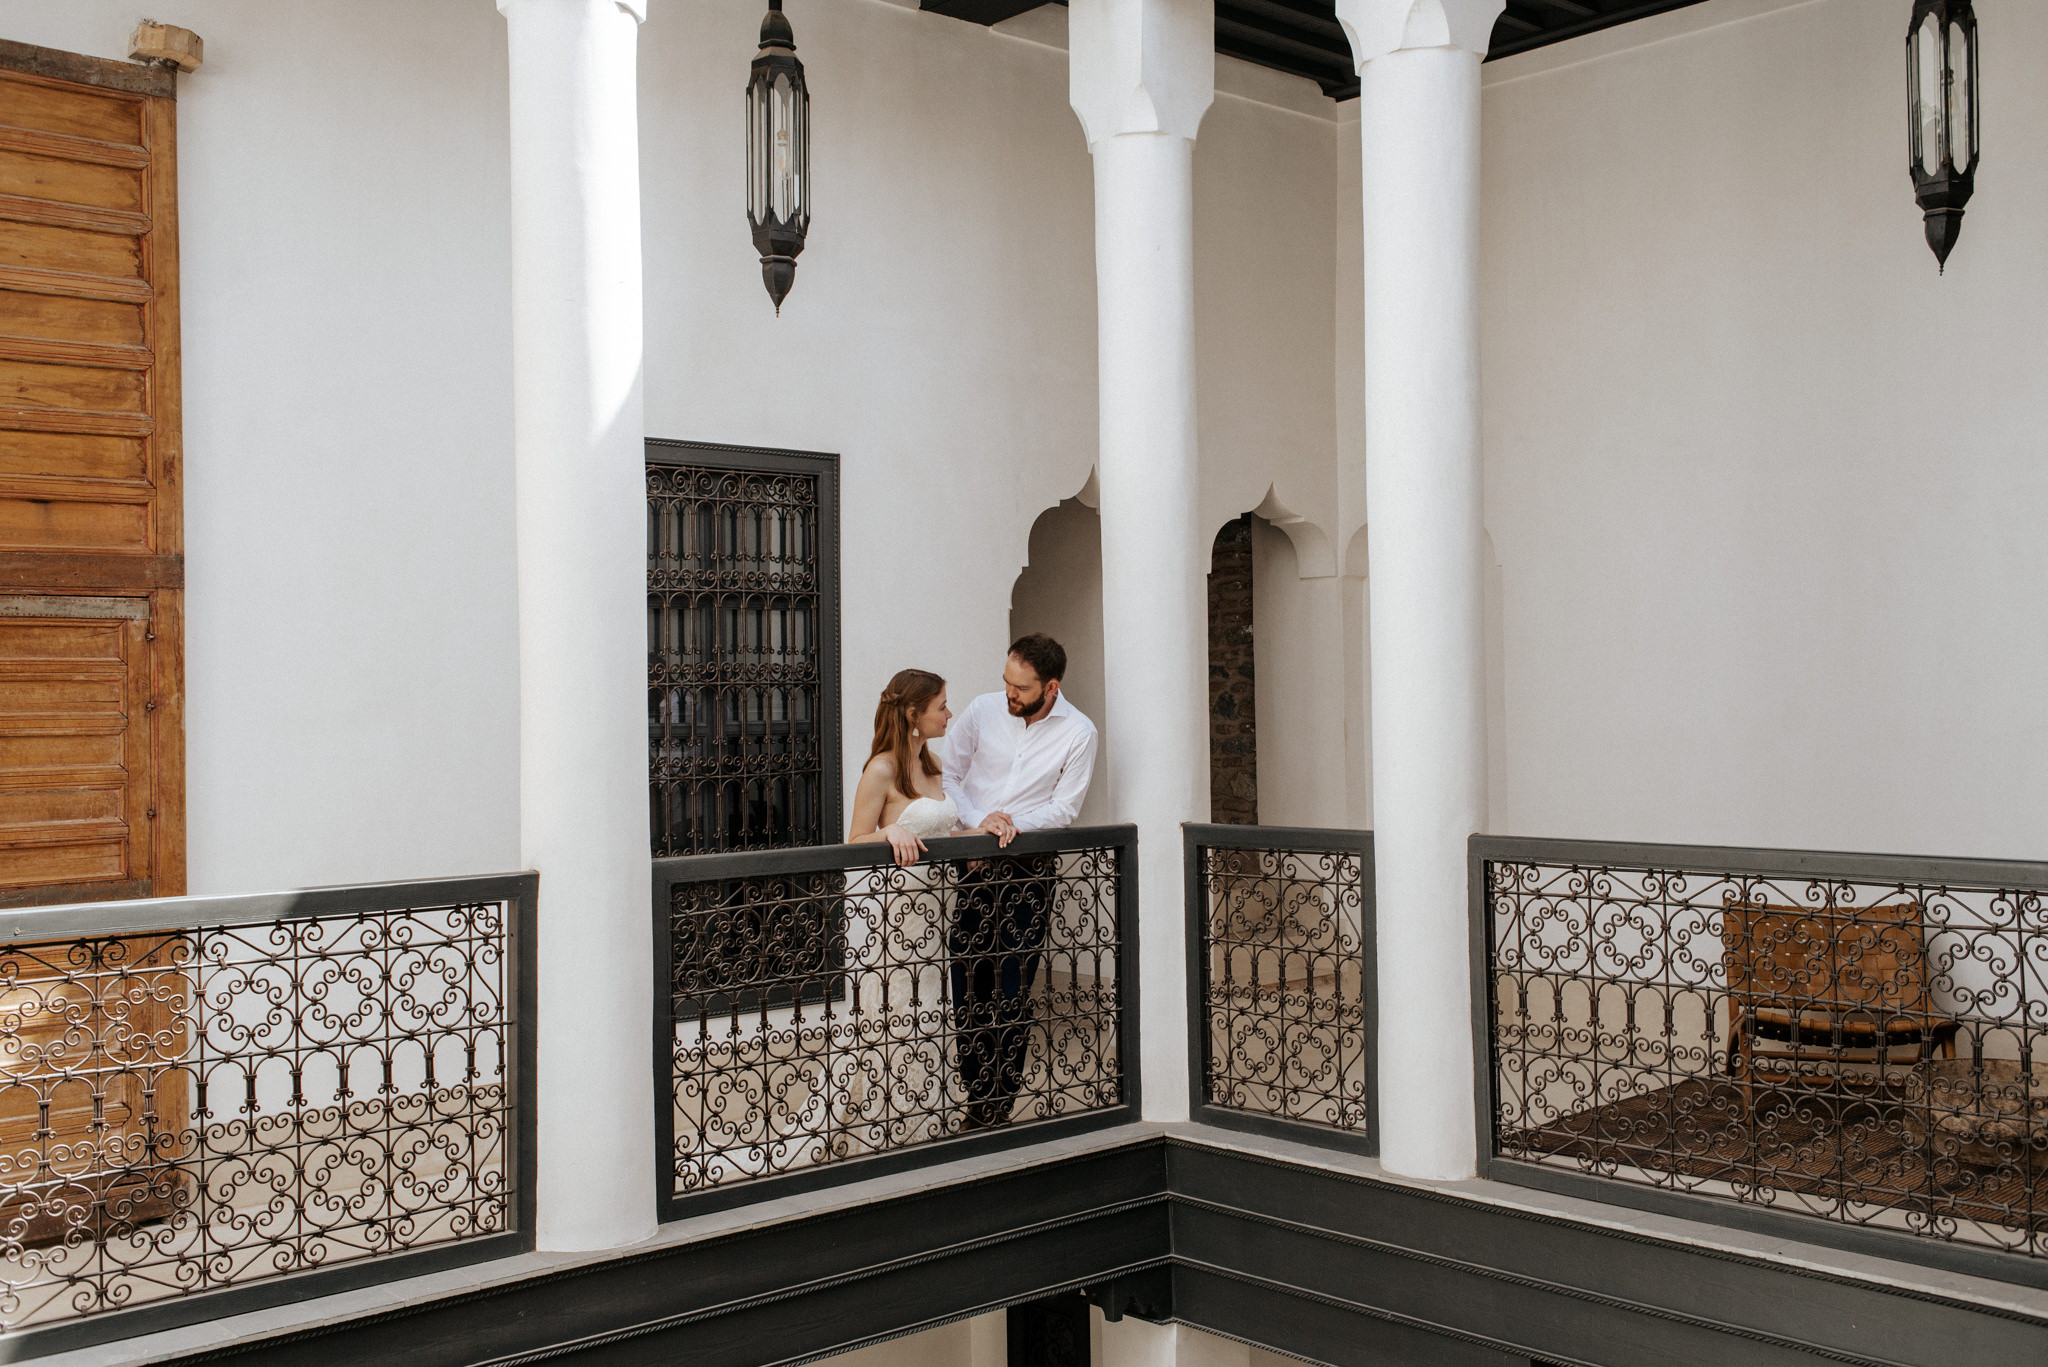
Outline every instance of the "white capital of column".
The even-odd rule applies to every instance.
[[[635,50],[643,0],[498,0],[509,26],[514,448],[519,603],[521,843],[524,861],[539,871],[538,1240],[544,1250],[599,1250],[653,1234],[653,1092],[648,1052],[652,986],[644,708],[646,680],[641,258]]]
[[[1206,819],[1208,790],[1206,598],[1207,549],[1199,527],[1195,376],[1192,168],[1193,139],[1214,94],[1214,0],[1074,0],[1070,7],[1070,96],[1094,155],[1098,309],[1099,457],[1106,707],[1104,730],[1113,814],[1139,827],[1141,1053],[1143,1113],[1149,1120],[1183,1120],[1189,1115],[1185,921],[1182,900],[1181,823]]]
[[[1131,133],[1166,133],[1192,140],[1214,96],[1214,0],[1073,0],[1069,8],[1070,97],[1091,148],[1108,137]]]
[[[1477,294],[1481,61],[1504,0],[1338,0],[1361,76],[1368,595],[1378,948],[1381,1160],[1390,1171],[1421,1177],[1462,1179],[1477,1169],[1466,842],[1486,824],[1481,473]]]
[[[1373,58],[1400,50],[1451,47],[1483,56],[1489,50],[1492,30],[1505,5],[1505,0],[1337,0],[1336,11],[1360,70]]]
[[[618,7],[633,16],[637,21],[644,22],[647,15],[647,0],[609,0]],[[534,2],[534,0],[496,0],[497,6],[501,14],[510,14],[513,7]],[[584,5],[587,0],[541,0],[542,3],[550,3],[560,5]],[[591,3],[602,3],[602,0],[590,0]]]

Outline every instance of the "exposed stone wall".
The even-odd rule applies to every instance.
[[[1208,583],[1211,819],[1215,823],[1252,824],[1258,823],[1255,682],[1253,639],[1253,545],[1249,515],[1226,524],[1215,540]]]

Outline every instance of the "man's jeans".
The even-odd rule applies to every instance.
[[[1008,1123],[1020,1087],[1033,1021],[1032,991],[1045,944],[1058,855],[1038,855],[977,861],[961,868],[948,946],[958,1074],[966,1100],[966,1116],[971,1129]]]

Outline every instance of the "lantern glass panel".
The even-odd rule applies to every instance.
[[[1960,24],[1951,24],[1949,31],[1948,59],[1951,65],[1950,103],[1947,115],[1955,167],[1960,171],[1968,169],[1974,152],[1971,113],[1971,80],[1974,64],[1974,51],[1968,35]]]
[[[1938,18],[1930,13],[1918,29],[1913,47],[1915,84],[1913,106],[1916,117],[1916,133],[1921,167],[1928,176],[1938,173],[1941,165],[1945,131],[1946,94],[1943,77],[1945,65]]]
[[[783,223],[790,223],[797,213],[799,193],[797,186],[795,93],[788,75],[778,71],[771,86],[769,102],[770,174],[771,205],[775,217]]]
[[[765,221],[765,206],[767,202],[768,166],[767,112],[764,84],[758,80],[749,84],[747,94],[747,210],[750,223],[757,226]]]
[[[809,101],[799,76],[792,121],[792,212],[794,220],[802,227],[807,228],[809,217],[808,193],[809,175]]]

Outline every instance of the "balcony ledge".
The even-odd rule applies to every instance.
[[[1951,1345],[1959,1328],[1990,1336],[1992,1351],[2048,1353],[2048,1291],[1493,1181],[1428,1182],[1387,1174],[1375,1160],[1287,1140],[1200,1125],[1129,1124],[676,1220],[643,1244],[600,1252],[527,1254],[49,1356],[51,1367],[213,1360],[437,1363],[549,1356],[564,1361],[644,1335],[654,1355],[705,1334],[704,1362],[760,1362],[846,1349],[1129,1271],[1172,1268],[1175,1319],[1242,1338],[1251,1326],[1270,1347],[1339,1362],[1341,1334],[1426,1334],[1444,1363],[1518,1364],[1536,1352],[1598,1361],[1567,1350],[1578,1333],[1617,1335],[1623,1319],[1669,1335],[1674,1352],[1714,1342],[1742,1344],[1755,1361],[1940,1361],[1889,1335],[1888,1319]],[[1579,1324],[1562,1329],[1536,1321],[1510,1341],[1502,1324],[1454,1324],[1443,1309],[1453,1283],[1475,1276]],[[1513,1250],[1475,1262],[1497,1233],[1524,1248],[1606,1234],[1597,1264],[1514,1265]],[[1219,1248],[1256,1260],[1238,1234],[1264,1227],[1297,1249],[1277,1266],[1218,1266]],[[748,1285],[709,1286],[695,1263],[711,1246],[719,1269],[740,1267]],[[1643,1296],[1643,1258],[1673,1269],[1670,1298]],[[1726,1285],[1726,1311],[1701,1315],[1700,1283]],[[831,1233],[872,1207],[858,1248]],[[507,1354],[506,1320],[529,1320],[530,1338]],[[473,1355],[464,1325],[497,1326]],[[608,1325],[590,1317],[608,1296],[618,1312]],[[1439,1305],[1435,1321],[1416,1313],[1415,1293]],[[839,1297],[858,1282],[859,1323]],[[808,1249],[806,1266],[788,1265],[789,1247]],[[1253,1314],[1236,1292],[1269,1300]],[[971,1184],[983,1190],[972,1202],[951,1193]],[[771,1320],[742,1320],[774,1302]]]

